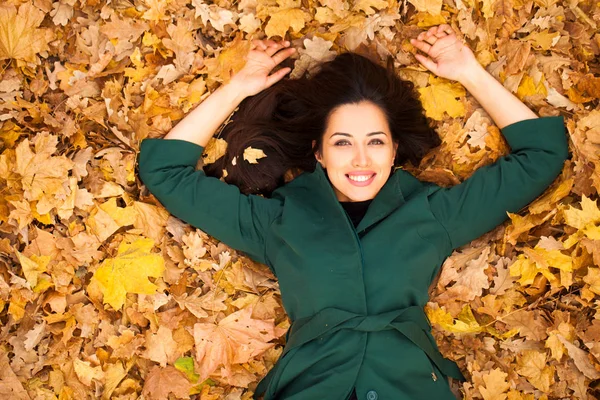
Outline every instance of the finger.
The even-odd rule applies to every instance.
[[[423,41],[419,41],[412,39],[411,38],[411,43],[413,46],[427,54],[428,54],[430,49],[431,49],[431,45]]]
[[[269,46],[265,51],[269,56],[273,56],[273,55],[284,47],[282,43],[274,43],[274,44]]]
[[[419,62],[429,70],[435,73],[436,73],[437,68],[437,64],[434,62],[429,58],[419,54],[415,55],[415,57]]]
[[[441,24],[443,25],[439,25],[435,35],[437,38],[441,38],[446,36],[448,35],[448,31],[447,33],[446,28],[447,24]]]
[[[267,87],[269,87],[280,80],[288,73],[291,71],[291,68],[287,67],[279,70],[271,75],[267,78],[267,84],[266,82]]]
[[[256,48],[262,48],[261,43],[261,41],[257,39],[253,39],[252,41],[251,39],[251,50],[255,49]]]
[[[281,62],[293,54],[297,50],[294,48],[288,48],[275,54],[272,58],[276,65],[280,64]]]
[[[437,36],[436,37],[434,33],[433,35],[429,35],[425,37],[424,41],[431,45],[435,44],[438,39]]]
[[[450,34],[454,34],[456,33],[453,28],[449,25],[447,24],[443,24],[443,29],[446,33]]]
[[[261,50],[265,50],[266,48],[266,47],[265,43],[261,40],[257,40],[256,42],[257,44],[257,48]]]

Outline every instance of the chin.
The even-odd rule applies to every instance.
[[[351,200],[350,201],[358,202],[362,201],[371,200],[375,197],[375,193],[366,193],[362,194],[358,194],[348,195],[345,197],[347,197]]]

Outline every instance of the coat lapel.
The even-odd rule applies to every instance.
[[[367,229],[385,218],[401,206],[414,191],[422,187],[423,183],[409,173],[401,169],[397,169],[391,176],[373,200],[366,214],[359,224],[356,230],[359,233]],[[309,199],[304,199],[308,206],[316,208],[319,213],[325,213],[330,215],[333,213],[343,215],[345,218],[345,213],[340,204],[321,164],[317,163],[316,167],[314,172],[306,174],[300,181],[295,183],[305,187],[314,196]]]

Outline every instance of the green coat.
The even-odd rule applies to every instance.
[[[461,184],[446,188],[420,181],[402,169],[396,170],[372,202],[365,216],[356,229],[339,203],[320,163],[313,173],[306,172],[276,190],[270,198],[241,195],[237,188],[194,169],[204,147],[181,140],[146,139],[141,143],[139,170],[142,181],[172,214],[270,267],[279,280],[283,305],[292,323],[282,357],[257,388],[257,395],[266,390],[265,399],[318,400],[346,400],[354,386],[360,400],[455,399],[448,386],[447,376],[464,379],[455,363],[442,357],[438,350],[423,309],[428,300],[428,289],[444,260],[456,248],[466,244],[505,221],[509,212],[517,212],[541,194],[560,173],[569,151],[562,116],[521,121],[505,127],[502,131],[513,152],[478,170]]]

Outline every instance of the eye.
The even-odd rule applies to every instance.
[[[373,140],[369,143],[373,143],[379,145],[381,145],[385,143],[381,140],[379,139],[375,139]]]
[[[347,140],[340,140],[334,143],[335,146],[346,146],[344,145],[349,144],[351,143]]]

